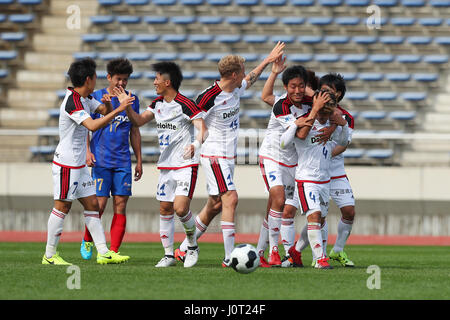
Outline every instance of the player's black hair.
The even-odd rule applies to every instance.
[[[69,66],[68,74],[72,83],[74,87],[82,87],[85,83],[87,77],[92,79],[96,73],[96,65],[95,61],[91,58],[87,58],[75,61]]]
[[[299,65],[295,65],[288,68],[283,72],[282,77],[282,81],[285,86],[287,86],[290,80],[294,79],[295,78],[302,78],[305,84],[306,85],[308,81],[308,75],[306,70],[303,66]]]
[[[176,63],[172,62],[160,62],[152,65],[153,70],[157,73],[168,75],[171,82],[172,87],[177,91],[178,91],[180,86],[183,79],[183,76],[180,68]]]
[[[337,102],[341,101],[344,96],[346,92],[346,88],[345,81],[342,75],[335,73],[330,73],[321,77],[319,81],[319,88],[320,88],[324,85],[326,85],[335,89],[336,89],[336,91],[341,93],[340,97],[338,98]]]
[[[317,77],[314,71],[309,69],[307,71],[308,76],[308,80],[306,85],[311,88],[311,89],[315,91],[319,89],[319,77]]]
[[[118,58],[110,61],[107,65],[107,72],[111,77],[117,74],[127,74],[129,77],[133,72],[133,68],[131,63],[128,59],[122,58]]]

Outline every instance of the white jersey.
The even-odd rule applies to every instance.
[[[286,166],[297,166],[297,154],[294,143],[291,144],[283,149],[280,146],[280,139],[282,135],[290,125],[294,123],[297,118],[307,113],[311,106],[307,104],[302,104],[301,108],[293,105],[286,93],[284,95],[275,98],[275,101],[264,139],[259,150],[259,156],[279,163],[280,164]]]
[[[194,127],[191,121],[203,117],[204,113],[199,109],[193,101],[178,93],[176,97],[170,102],[165,101],[163,96],[158,96],[146,110],[153,112],[155,116],[160,152],[160,156],[157,165],[157,169],[178,169],[191,166],[198,165],[199,161],[197,152],[192,159],[184,159],[183,156],[185,147],[193,143],[195,139]]]
[[[60,139],[54,154],[53,163],[63,167],[80,168],[85,166],[86,160],[86,154],[88,130],[81,123],[90,117],[90,113],[94,113],[101,103],[91,96],[84,98],[70,87],[66,91],[66,95],[60,107],[59,126],[59,137]]]
[[[330,172],[331,178],[336,178],[345,176],[346,174],[344,166],[344,158],[343,153],[340,154],[332,158],[331,164],[330,167]],[[338,108],[342,111],[343,115],[343,118],[347,121],[348,125],[349,136],[348,139],[348,143],[349,145],[352,139],[352,135],[354,128],[354,119],[352,115],[344,109],[342,107],[338,106]],[[338,144],[334,141],[330,142],[334,144],[333,148]]]
[[[237,144],[238,140],[238,132],[240,124],[239,120],[240,104],[240,98],[243,94],[247,86],[247,81],[243,80],[240,88],[237,88],[231,92],[226,92],[222,91],[217,82],[203,91],[198,97],[196,101],[199,108],[206,112],[205,120],[205,124],[208,129],[209,134],[201,149],[201,157],[219,157],[233,159],[236,157]]]
[[[298,156],[298,164],[295,175],[295,180],[306,182],[325,183],[330,181],[330,175],[331,155],[333,148],[333,144],[329,141],[324,145],[318,143],[318,139],[314,136],[320,134],[319,130],[330,125],[328,120],[325,124],[322,124],[316,119],[308,135],[304,140],[297,138],[294,139],[294,141]],[[338,126],[330,138],[336,141],[341,145],[347,142],[348,134],[347,125],[344,127]]]

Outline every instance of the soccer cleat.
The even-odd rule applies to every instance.
[[[178,247],[175,251],[175,255],[174,256],[176,260],[183,262],[185,261],[186,251],[183,251],[179,248]]]
[[[194,266],[197,263],[199,254],[199,250],[198,246],[193,246],[195,247],[188,247],[188,249],[185,254],[184,259],[184,267],[187,268]]]
[[[303,267],[302,259],[301,258],[301,252],[297,251],[295,248],[295,243],[288,251],[289,256],[292,260],[293,266],[296,267]]]
[[[93,246],[94,246],[93,242],[91,242],[85,241],[83,238],[80,249],[81,257],[86,260],[90,260],[92,256]]]
[[[272,248],[272,252],[270,253],[269,260],[269,264],[273,267],[281,267],[281,260],[280,256],[278,252],[278,248],[275,246]]]
[[[267,268],[271,267],[271,266],[266,260],[264,257],[265,256],[260,256],[260,267]]]
[[[176,264],[176,260],[173,255],[166,255],[154,266],[158,268],[161,267],[166,267],[175,266]]]
[[[231,260],[230,259],[226,259],[224,258],[222,262],[222,267],[230,267],[231,263]]]
[[[315,266],[313,266],[317,269],[333,269],[332,267],[328,262],[329,258],[326,257],[321,259],[316,260]]]
[[[97,263],[100,264],[117,264],[122,263],[128,261],[130,257],[128,256],[123,256],[111,250],[108,251],[108,252],[102,255],[98,253],[97,256]]]
[[[63,258],[59,256],[58,252],[51,257],[52,258],[47,258],[44,253],[44,255],[42,260],[42,264],[49,265],[73,265],[70,263],[66,262]]]
[[[281,266],[282,268],[286,268],[293,267],[293,259],[289,256],[284,256],[284,257],[281,261]]]
[[[337,261],[343,265],[345,267],[354,267],[354,263],[348,258],[346,253],[343,251],[337,252],[337,253],[332,249],[329,256],[330,258],[331,259]]]

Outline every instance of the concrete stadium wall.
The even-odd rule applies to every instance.
[[[450,235],[450,191],[446,183],[450,180],[450,168],[444,167],[348,167],[347,172],[355,195],[357,215],[352,233],[364,235],[421,235],[444,236]],[[48,216],[53,204],[52,193],[51,165],[47,163],[0,163],[0,230],[46,231]],[[266,210],[267,196],[258,166],[236,166],[235,182],[238,189],[239,201],[236,218],[236,228],[238,233],[258,233]],[[129,201],[127,212],[127,232],[159,232],[159,205],[155,198],[158,171],[154,165],[145,165],[142,180],[133,184],[133,196]],[[64,225],[64,231],[77,231],[83,229],[82,206],[76,201]],[[207,196],[203,172],[199,169],[199,176],[191,208],[194,213],[198,213],[206,201]],[[336,234],[336,229],[340,214],[338,209],[332,202],[328,217],[330,234]],[[103,221],[106,230],[108,230],[112,216],[112,207],[109,202]],[[219,218],[215,218],[208,232],[220,232]],[[301,229],[305,222],[305,217],[298,215],[296,219],[297,230]],[[182,231],[181,224],[176,223],[176,232]]]

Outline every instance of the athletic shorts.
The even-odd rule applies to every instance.
[[[278,162],[268,159],[260,157],[259,162],[261,172],[267,191],[271,188],[275,186],[283,186],[285,191],[285,199],[292,201],[294,196],[295,188],[295,174],[296,166],[290,167],[280,164]]]
[[[160,172],[159,179],[157,187],[156,199],[159,201],[169,202],[173,202],[176,196],[184,196],[188,197],[192,199],[196,184],[197,178],[198,169],[198,165],[194,166],[177,169],[161,169]]]
[[[296,193],[298,197],[298,204],[302,214],[307,216],[315,212],[320,211],[322,217],[326,217],[328,213],[329,203],[329,192],[330,182],[326,183],[322,183],[304,182],[296,180]]]
[[[339,208],[347,206],[355,206],[355,201],[351,186],[347,177],[348,176],[336,178],[331,178],[330,189],[330,195],[333,200]]]
[[[74,168],[53,164],[52,165],[52,171],[54,191],[54,200],[72,201],[80,198],[84,198],[95,194],[95,183],[90,174],[89,169],[85,166],[81,168]]]
[[[92,176],[96,184],[96,192],[97,196],[108,197],[111,195],[131,196],[132,174],[131,167],[112,168],[96,167],[92,167]]]
[[[201,157],[200,162],[204,170],[206,180],[207,188],[207,193],[210,195],[219,195],[231,190],[236,190],[236,188],[233,179],[234,175],[235,159],[222,158],[216,157]]]

